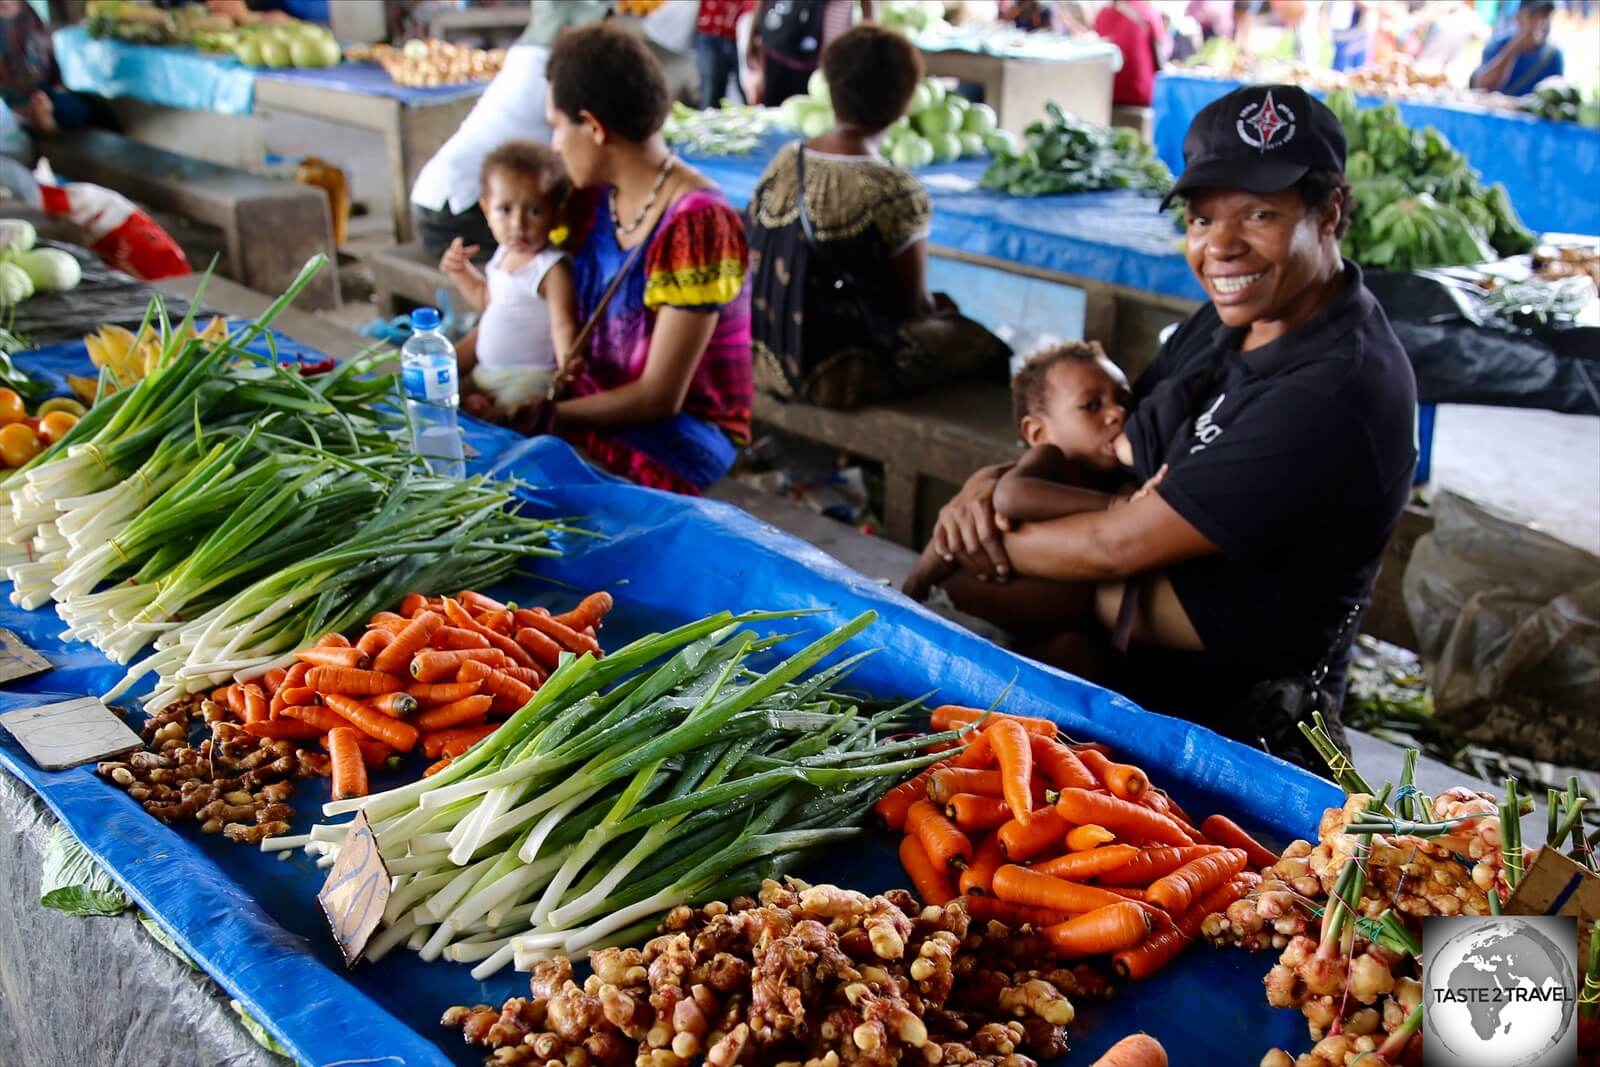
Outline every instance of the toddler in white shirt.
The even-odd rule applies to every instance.
[[[550,237],[561,226],[559,215],[570,184],[559,156],[546,145],[520,140],[503,143],[486,157],[482,171],[482,209],[499,246],[482,273],[470,262],[478,246],[465,246],[458,237],[444,253],[439,265],[469,303],[483,312],[478,324],[456,347],[462,380],[472,387],[464,390],[463,405],[469,412],[502,418],[543,397],[578,332],[576,289],[570,259]]]

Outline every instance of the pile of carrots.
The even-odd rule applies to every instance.
[[[1276,856],[1228,818],[1214,814],[1198,826],[1136,766],[1115,761],[1105,745],[1069,743],[1049,720],[947,705],[933,711],[932,728],[941,732],[981,723],[981,728],[963,749],[883,795],[874,811],[887,828],[904,832],[899,851],[902,865],[926,903],[944,904],[960,896],[975,919],[1038,926],[1062,959],[1109,956],[1118,975],[1143,979],[1167,964],[1196,938],[1203,919],[1252,891]]]
[[[596,634],[614,603],[608,592],[593,592],[570,611],[556,616],[542,608],[521,609],[469,590],[448,598],[409,594],[396,612],[377,612],[356,641],[333,632],[295,653],[292,665],[270,669],[254,681],[236,682],[213,692],[212,700],[229,708],[253,737],[320,742],[329,755],[334,799],[367,795],[367,770],[399,766],[399,754],[419,751],[434,762],[422,773],[432,775],[498,728],[502,719],[526,705],[565,653],[602,655]]]

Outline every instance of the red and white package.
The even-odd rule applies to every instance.
[[[44,209],[47,213],[66,215],[86,233],[91,248],[110,266],[143,280],[153,280],[190,274],[191,267],[183,250],[155,220],[120,193],[89,183],[58,184],[46,161],[42,160],[34,174],[40,185]]]

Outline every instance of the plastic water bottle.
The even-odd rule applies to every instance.
[[[412,426],[414,452],[427,458],[436,474],[454,477],[464,476],[464,450],[457,419],[460,394],[456,353],[452,344],[442,333],[440,314],[434,307],[419,307],[410,314],[412,333],[401,347],[402,382]]]

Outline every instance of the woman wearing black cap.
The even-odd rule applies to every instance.
[[[938,549],[990,582],[1014,576],[1096,585],[1098,634],[1114,631],[1128,652],[1095,673],[1150,708],[1204,722],[1230,735],[1286,751],[1299,732],[1255,709],[1268,683],[1310,679],[1327,665],[1326,703],[1337,709],[1356,616],[1367,601],[1382,551],[1408,498],[1414,469],[1415,384],[1409,362],[1356,265],[1342,259],[1338,245],[1354,205],[1343,172],[1345,142],[1339,121],[1325,106],[1294,86],[1255,86],[1234,91],[1198,113],[1185,139],[1185,169],[1172,194],[1187,202],[1187,259],[1211,300],[1179,326],[1136,385],[1137,408],[1127,427],[1137,477],[1155,484],[1119,508],[1003,530],[996,525],[991,496],[1002,467],[981,470],[941,513],[934,539]],[[1040,652],[1081,647],[1083,633],[1067,633]]]

